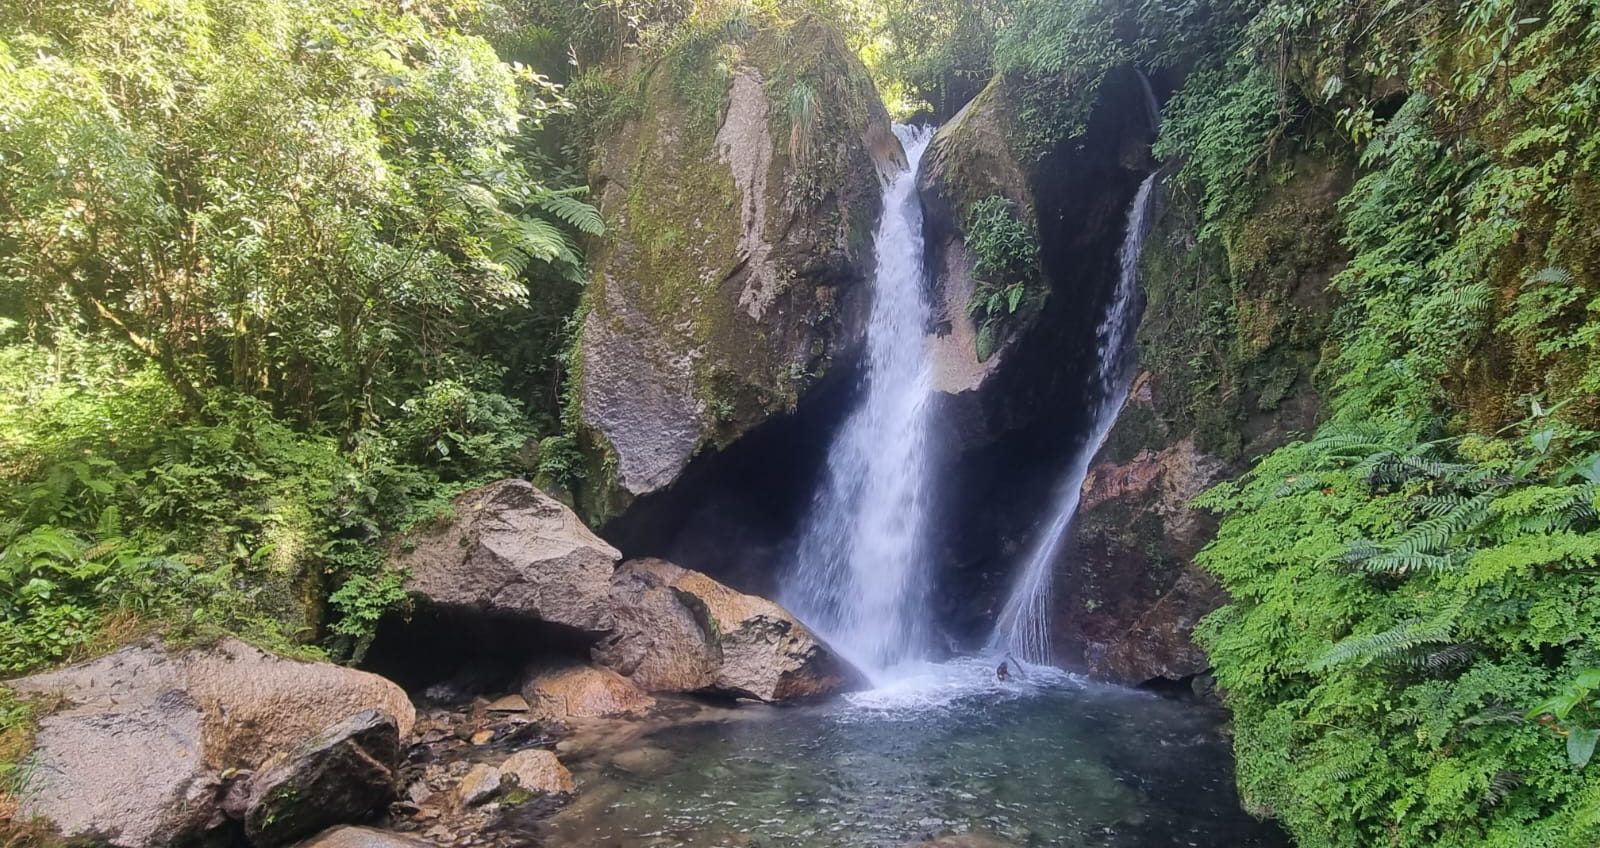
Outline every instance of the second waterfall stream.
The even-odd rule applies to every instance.
[[[1031,551],[999,619],[990,642],[990,650],[1009,653],[1028,662],[1049,664],[1053,572],[1076,514],[1089,467],[1119,415],[1128,394],[1137,365],[1134,336],[1143,309],[1138,274],[1160,172],[1148,176],[1140,186],[1128,212],[1125,235],[1118,255],[1120,268],[1117,285],[1096,332],[1097,366],[1088,390],[1090,428],[1074,453],[1057,489],[1047,525]]]
[[[858,667],[879,682],[893,666],[921,656],[927,640],[927,575],[922,573],[927,495],[928,413],[933,386],[926,333],[930,315],[923,263],[922,211],[916,188],[918,166],[933,134],[932,128],[895,126],[909,164],[884,189],[883,210],[875,238],[876,273],[867,334],[862,397],[830,447],[826,472],[799,540],[797,560],[784,588],[784,603]]]

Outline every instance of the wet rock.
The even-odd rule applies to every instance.
[[[395,566],[409,573],[408,590],[434,605],[473,611],[513,614],[598,635],[611,627],[609,596],[611,574],[621,557],[616,550],[592,533],[572,511],[528,482],[511,478],[461,494],[453,501],[454,517],[441,526],[411,534],[398,544],[391,558]]]
[[[393,716],[369,709],[336,724],[255,775],[251,783],[252,800],[244,816],[245,831],[252,844],[260,847],[280,845],[314,834],[336,824],[359,821],[395,797],[399,749],[398,729]]]
[[[1100,678],[1131,685],[1154,679],[1178,680],[1206,671],[1210,662],[1191,637],[1195,623],[1227,600],[1215,580],[1191,564],[1194,556],[1210,537],[1215,522],[1187,503],[1226,473],[1227,464],[1198,450],[1193,438],[1185,438],[1161,451],[1144,450],[1125,462],[1102,462],[1094,466],[1084,484],[1084,493],[1071,541],[1075,557],[1065,568],[1093,569],[1093,575],[1068,575],[1063,579],[1065,595],[1076,596],[1094,589],[1093,602],[1058,606],[1055,632],[1066,656],[1076,647],[1088,672]],[[1149,386],[1138,384],[1129,405],[1137,410]],[[1151,563],[1151,547],[1160,554],[1161,563]]]
[[[498,769],[484,764],[476,764],[465,774],[457,785],[456,796],[458,804],[464,807],[482,804],[497,795],[501,789],[501,774]]]
[[[541,749],[529,749],[512,754],[500,767],[501,775],[515,778],[518,787],[535,795],[571,795],[576,793],[576,786],[571,774],[552,752]]]
[[[662,772],[670,765],[673,759],[673,753],[664,749],[646,746],[622,751],[615,755],[610,762],[613,767],[630,774],[645,777]]]
[[[572,718],[640,715],[654,706],[655,700],[631,682],[610,669],[583,665],[568,665],[535,670],[522,687],[522,695],[530,706],[530,715],[541,720],[558,720]]]
[[[329,726],[363,710],[377,709],[394,717],[399,735],[410,733],[415,711],[400,688],[377,676],[331,664],[286,660],[231,639],[206,646],[174,650],[153,637],[92,661],[7,683],[17,693],[58,700],[62,706],[40,718],[32,763],[18,792],[22,816],[48,819],[66,838],[89,837],[127,848],[161,846],[196,837],[222,819],[220,775],[227,769],[254,769],[274,753],[290,752]]]
[[[784,609],[771,601],[737,592],[706,576],[657,558],[626,562],[613,577],[617,630],[594,650],[595,659],[618,670],[643,687],[654,691],[711,692],[771,701],[825,695],[858,684],[860,676]]]
[[[340,826],[326,831],[307,841],[300,843],[296,848],[437,848],[437,844],[415,836],[363,827],[349,826]]]

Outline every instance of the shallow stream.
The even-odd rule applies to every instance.
[[[1249,848],[1288,845],[1275,827],[1258,822],[1241,810],[1233,785],[1232,756],[1214,711],[1140,692],[1088,683],[1053,669],[1033,668],[999,683],[990,660],[966,660],[923,667],[885,688],[817,705],[783,708],[749,706],[705,712],[628,738],[600,738],[571,753],[580,791],[577,803],[540,826],[546,844],[597,846],[895,846],[924,840],[962,837],[940,845]]]

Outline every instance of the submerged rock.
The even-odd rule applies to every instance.
[[[655,700],[629,680],[607,668],[573,664],[535,670],[522,686],[522,695],[529,705],[531,717],[542,720],[561,720],[571,718],[631,716],[643,714],[655,705]]]
[[[412,705],[398,686],[374,675],[326,663],[288,661],[229,638],[212,645],[177,650],[151,638],[89,662],[7,683],[17,693],[57,701],[62,705],[39,719],[31,768],[25,772],[18,793],[21,816],[47,819],[64,837],[94,839],[125,848],[155,848],[194,838],[222,822],[220,774],[226,769],[256,769],[274,754],[291,752],[337,722],[369,709],[392,715],[397,735],[408,735],[416,717]]]
[[[393,717],[377,710],[368,710],[337,723],[290,754],[266,765],[251,781],[251,801],[244,817],[245,832],[253,845],[261,847],[280,845],[318,832],[330,826],[364,818],[395,797],[400,748],[398,729]]]
[[[738,592],[702,574],[657,558],[625,562],[614,578],[617,630],[593,652],[597,661],[615,667],[645,688],[656,691],[711,692],[770,701],[822,696],[859,684],[861,676],[781,606],[768,600]]]
[[[507,479],[464,493],[453,500],[454,516],[440,526],[411,534],[398,544],[391,563],[409,573],[408,590],[435,605],[481,612],[513,614],[598,635],[611,627],[609,596],[610,578],[621,554],[589,530],[572,511],[525,480]]]
[[[300,843],[296,848],[438,848],[437,844],[415,836],[363,827],[351,826],[340,826],[326,831],[307,841]]]

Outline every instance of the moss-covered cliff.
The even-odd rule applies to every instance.
[[[866,71],[829,24],[811,18],[796,22],[739,19],[701,24],[628,80],[631,112],[603,145],[591,180],[610,232],[593,257],[576,356],[574,398],[591,467],[581,494],[587,513],[597,521],[612,515],[633,497],[668,487],[698,451],[727,444],[773,413],[792,409],[801,395],[858,343],[872,258],[871,235],[879,209],[881,171],[899,166],[903,156]]]

